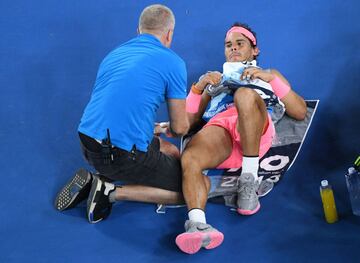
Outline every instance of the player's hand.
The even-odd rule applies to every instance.
[[[196,88],[200,90],[204,90],[207,85],[216,85],[220,83],[222,76],[222,75],[220,72],[216,71],[209,71],[201,77],[199,81],[196,85]]]
[[[242,80],[253,80],[257,78],[262,80],[266,82],[268,82],[272,81],[275,77],[275,75],[269,70],[264,70],[259,68],[253,67],[247,67],[243,72],[240,78]]]

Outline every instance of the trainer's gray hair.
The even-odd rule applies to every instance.
[[[175,25],[175,18],[173,13],[168,7],[158,4],[154,4],[156,5],[151,5],[145,8],[142,12],[139,19],[139,29],[140,33],[147,32],[160,33],[165,33],[169,30],[173,29]]]

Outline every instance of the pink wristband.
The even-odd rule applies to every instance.
[[[287,95],[290,90],[290,87],[285,83],[277,76],[275,76],[275,78],[271,81],[269,83],[271,86],[276,96],[280,99],[281,99],[286,95]]]
[[[186,112],[191,113],[196,113],[198,112],[201,100],[201,96],[200,94],[196,94],[190,90],[190,91],[186,99]]]

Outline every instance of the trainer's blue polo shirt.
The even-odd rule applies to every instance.
[[[146,152],[147,148],[153,137],[154,124],[159,106],[167,99],[186,99],[186,67],[184,61],[174,52],[161,44],[160,40],[149,34],[142,34],[121,45],[107,55],[100,65],[91,98],[82,116],[78,131],[95,139],[101,140],[107,138],[107,128],[110,132],[111,143],[119,148],[130,151],[135,144],[138,150]]]

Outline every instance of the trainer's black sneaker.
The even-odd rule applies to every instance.
[[[92,174],[85,169],[81,168],[76,172],[74,177],[65,185],[57,195],[55,201],[54,205],[57,210],[62,211],[71,208],[75,207],[79,203],[87,198],[90,192],[91,185],[92,179]]]
[[[112,204],[109,200],[109,196],[111,192],[115,191],[116,188],[114,184],[102,181],[98,176],[94,176],[90,193],[87,202],[87,215],[89,223],[96,223],[102,220],[107,218],[111,212]]]

